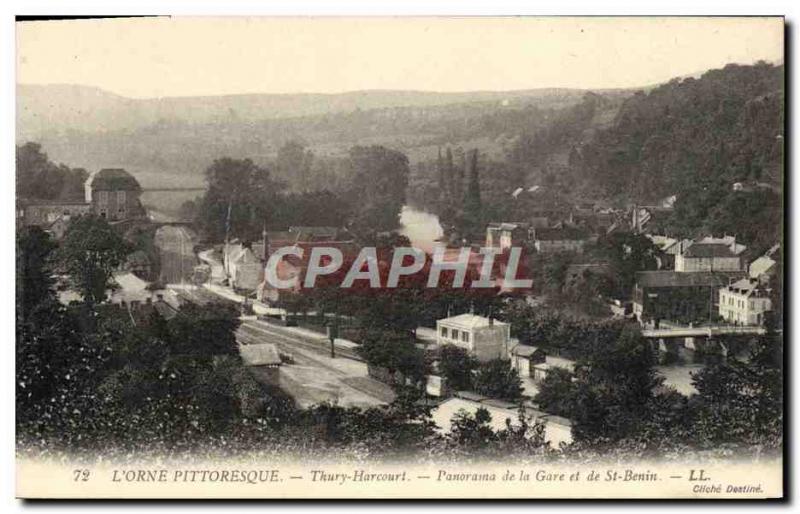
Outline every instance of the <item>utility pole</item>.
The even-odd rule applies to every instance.
[[[338,314],[334,314],[334,320],[327,326],[328,336],[330,341],[330,345],[331,359],[335,358],[335,340],[338,336]]]

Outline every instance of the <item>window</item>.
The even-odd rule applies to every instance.
[[[445,327],[441,327],[440,335],[443,337],[447,337],[448,333],[448,329]]]
[[[462,341],[468,343],[469,343],[469,333],[465,331],[463,331],[462,334]]]
[[[108,202],[108,191],[99,191],[99,203],[102,205],[106,205]]]
[[[117,191],[117,202],[118,204],[122,204],[124,205],[126,201],[126,191],[122,190],[123,191]]]
[[[455,340],[458,340],[459,336],[459,331],[455,329],[452,329],[451,334],[451,338]]]

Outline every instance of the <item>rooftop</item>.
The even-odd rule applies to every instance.
[[[756,296],[766,294],[766,290],[761,285],[757,278],[744,278],[734,283],[729,285],[726,289],[731,292],[747,296],[755,295]]]
[[[490,325],[490,319],[486,317],[477,315],[470,313],[466,313],[439,320],[440,323],[445,323],[450,326],[455,326],[455,327],[468,329],[485,327]],[[496,326],[504,326],[508,324],[495,319],[492,323]]]
[[[547,355],[544,363],[539,364],[535,367],[543,369],[556,368],[561,368],[571,372],[575,372],[575,361],[568,359],[560,357]]]
[[[743,272],[680,272],[663,270],[661,271],[642,271],[636,273],[636,282],[639,287],[657,288],[658,287],[689,287],[710,286],[719,287],[728,285],[731,279],[743,277]]]
[[[265,343],[267,344],[256,344],[240,345],[240,352],[242,359],[247,366],[276,366],[281,364],[280,356],[274,344]]]
[[[508,230],[525,229],[529,227],[529,223],[517,222],[490,222],[487,227],[489,229]]]
[[[765,255],[758,258],[751,263],[749,267],[749,273],[751,278],[757,278],[763,274],[769,272],[775,265],[777,262],[770,257]]]
[[[121,168],[106,168],[93,173],[87,180],[87,184],[94,190],[140,190],[141,188],[137,180],[128,172]]]
[[[534,354],[539,348],[535,346],[524,345],[520,344],[512,348],[511,353],[518,356],[528,357]]]
[[[694,258],[728,257],[737,257],[739,254],[732,250],[729,245],[722,243],[713,243],[695,242],[688,247],[683,253],[683,257]]]

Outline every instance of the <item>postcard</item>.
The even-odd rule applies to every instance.
[[[16,20],[16,493],[19,498],[436,499],[778,499],[784,497],[784,207],[785,119],[784,18],[770,17],[158,17]]]

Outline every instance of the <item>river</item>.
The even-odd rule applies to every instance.
[[[412,246],[428,252],[432,251],[436,240],[440,238],[443,234],[443,230],[436,215],[405,205],[402,209],[400,215],[400,222],[401,226],[400,233],[408,237],[411,242]]]

